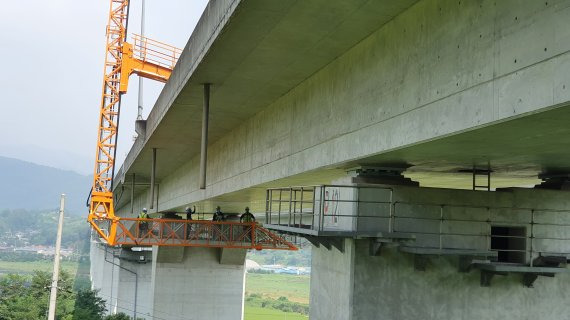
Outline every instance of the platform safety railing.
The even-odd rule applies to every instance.
[[[294,226],[301,228],[309,228],[313,226],[315,222],[315,186],[307,187],[296,187],[268,189],[266,201],[266,223],[271,224]]]
[[[132,34],[133,46],[133,52],[134,58],[138,59],[144,62],[149,62],[172,70],[181,54],[182,50],[173,46],[136,34]]]
[[[416,235],[418,244],[422,246],[422,238],[433,247],[433,239],[437,240],[435,247],[440,250],[445,249],[465,249],[465,243],[484,243],[471,246],[492,252],[496,251],[505,254],[519,254],[523,256],[517,260],[524,262],[528,261],[532,267],[535,257],[542,256],[553,256],[570,257],[570,211],[526,208],[471,206],[420,204],[397,202],[394,205],[394,214],[393,218],[395,222],[394,232],[412,233]],[[400,213],[398,209],[403,206],[419,206],[439,212],[438,217],[430,216],[412,216]],[[481,215],[477,217],[463,218],[453,217],[453,213],[462,210],[480,211]],[[496,241],[505,241],[509,242],[518,241],[520,245],[492,245]],[[493,228],[502,228],[508,232],[493,233]],[[462,243],[464,247],[458,247],[457,243]],[[509,219],[509,217],[516,217],[516,219]],[[509,234],[514,230],[516,234]],[[416,227],[421,224],[421,228]]]
[[[204,220],[164,219],[121,218],[115,222],[105,219],[98,219],[94,221],[107,236],[112,223],[116,223],[116,233],[114,245],[133,246],[181,246],[249,249],[298,250],[294,245],[255,222],[214,221]]]
[[[320,185],[316,186],[305,186],[281,188],[271,188],[266,190],[266,223],[284,226],[323,231],[327,229],[327,222],[337,220],[358,218],[384,219],[388,225],[393,225],[391,204],[393,195],[393,189],[386,187],[330,185]],[[345,190],[369,189],[384,190],[388,193],[388,201],[364,201],[358,199],[358,193],[354,193],[355,198],[344,198]],[[388,216],[362,214],[359,209],[363,205],[388,206]],[[354,205],[356,214],[348,214],[344,211],[337,209],[343,205]],[[349,229],[355,228],[358,221],[354,220]],[[340,228],[330,227],[336,229]]]
[[[266,190],[266,224],[296,228],[299,234],[303,234],[304,230],[325,231],[359,231],[363,229],[392,233],[411,234],[417,239],[410,246],[442,250],[465,249],[525,255],[519,260],[529,262],[531,267],[535,258],[541,256],[558,256],[570,258],[570,210],[558,210],[514,207],[461,205],[405,202],[393,200],[393,189],[387,187],[361,186],[321,185],[315,186],[272,188]],[[376,201],[358,199],[359,192],[338,192],[339,188],[358,191],[364,188],[376,188],[384,191],[384,200]],[[507,245],[503,247],[493,244],[502,241],[520,241],[519,245]],[[493,228],[504,228],[508,233],[493,232]],[[349,223],[333,224],[335,220],[343,219]],[[337,190],[337,196],[331,196],[331,190]],[[344,206],[344,210],[330,210]],[[346,210],[348,203],[351,210]],[[350,197],[342,197],[348,193]],[[376,210],[369,209],[376,206]],[[513,232],[521,234],[508,234]]]

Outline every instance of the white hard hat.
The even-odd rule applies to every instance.
[[[147,208],[143,208],[142,210],[143,212],[147,212]]]

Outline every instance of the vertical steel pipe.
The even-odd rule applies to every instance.
[[[203,112],[202,125],[201,148],[200,167],[200,181],[199,185],[200,189],[206,189],[206,169],[207,155],[208,133],[209,112],[210,94],[210,84],[206,83],[204,86]]]
[[[152,148],[152,158],[151,167],[150,188],[150,206],[149,204],[150,209],[153,209],[154,207],[155,186],[155,182],[156,164],[156,148]]]
[[[530,231],[530,250],[529,255],[530,263],[530,267],[532,267],[534,266],[533,251],[534,229],[535,211],[533,208],[531,211]]]
[[[131,184],[131,190],[130,207],[130,212],[133,213],[134,211],[134,204],[135,186],[135,173],[133,173]]]

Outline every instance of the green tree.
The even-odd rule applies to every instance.
[[[75,306],[73,314],[73,320],[101,320],[106,310],[105,304],[105,300],[97,296],[98,290],[82,290],[78,291],[76,297],[75,302]]]
[[[5,320],[41,320],[45,319],[47,312],[51,279],[51,273],[35,271],[32,277],[26,276],[10,274],[0,278],[0,319]],[[90,290],[84,290],[80,291],[76,294],[71,290],[72,286],[72,280],[69,274],[65,272],[61,272],[58,284],[58,293],[57,300],[56,319],[61,320],[101,320],[105,311],[105,301],[96,295],[96,291]]]
[[[0,280],[0,319],[12,320],[23,319],[39,319],[41,313],[45,308],[44,304],[39,302],[37,297],[30,295],[29,284],[29,280],[25,276],[10,274]]]
[[[19,292],[26,290],[26,277],[21,275],[13,274],[9,274],[4,277],[0,279],[0,303],[3,303],[8,300],[19,294]]]
[[[109,315],[104,318],[104,320],[131,320],[132,318],[124,313],[121,312],[113,315]]]

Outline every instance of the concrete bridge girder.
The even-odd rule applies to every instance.
[[[538,184],[537,174],[545,172],[570,172],[569,128],[566,121],[570,116],[570,13],[568,1],[459,1],[437,0],[405,1],[253,1],[225,0],[211,2],[146,122],[145,134],[138,137],[115,181],[116,210],[121,217],[135,214],[152,201],[156,212],[181,209],[189,204],[198,204],[198,211],[207,211],[220,204],[225,210],[240,212],[247,205],[262,213],[266,187],[290,185],[325,184],[346,175],[346,169],[358,165],[411,165],[405,174],[424,186],[470,188],[470,176],[457,171],[489,163],[493,171],[492,188]],[[490,290],[483,292],[472,274],[458,274],[449,259],[434,259],[436,273],[429,265],[421,276],[413,272],[410,255],[388,248],[377,255],[370,255],[370,243],[365,239],[347,239],[314,249],[311,306],[312,319],[371,319],[382,313],[388,319],[482,318],[499,319],[518,317],[553,319],[568,312],[566,303],[560,303],[567,275],[535,282],[535,293],[524,291],[509,277],[496,277]],[[199,189],[199,153],[203,83],[212,83],[206,189]],[[158,263],[153,268],[153,285],[172,282],[172,275],[184,278],[192,259],[174,264]],[[147,187],[137,187],[130,211],[129,180],[134,174],[142,181],[150,181],[152,150],[157,149],[156,180],[158,186],[153,200]],[[162,307],[169,293],[163,290],[151,305]],[[526,303],[536,294],[544,298],[538,306]],[[213,261],[212,253],[202,253],[205,261]]]
[[[203,73],[190,73],[188,83],[176,92],[166,88],[155,109],[162,117],[149,116],[146,140],[137,141],[121,172],[127,187],[131,173],[149,177],[151,148],[158,147],[157,180],[160,184],[158,207],[168,210],[199,202],[209,209],[212,198],[233,205],[233,198],[247,199],[255,187],[291,185],[303,180],[325,183],[343,175],[343,169],[362,164],[402,164],[413,165],[405,174],[427,186],[466,188],[470,183],[468,176],[457,171],[490,162],[493,170],[494,187],[537,184],[537,173],[548,171],[569,171],[570,156],[565,148],[560,148],[568,135],[564,119],[568,118],[570,91],[565,89],[570,62],[567,28],[562,27],[570,20],[563,1],[546,3],[530,2],[523,5],[508,2],[482,3],[425,0],[416,3],[373,31],[318,70],[280,97],[258,106],[257,113],[240,114],[229,92],[231,80],[218,84],[212,80],[210,144],[208,148],[208,186],[205,191],[198,188],[199,117],[192,117],[191,110],[200,115],[202,87],[193,87],[193,78]],[[244,4],[224,37],[217,39],[220,47],[239,35],[230,28],[247,25],[252,4]],[[263,43],[242,43],[256,52],[283,35],[279,26],[270,27]],[[205,59],[199,64],[203,70],[211,69],[220,55],[215,46],[211,50],[211,60]],[[311,10],[300,3],[280,8],[286,10]],[[295,15],[282,13],[281,24],[293,23]],[[116,204],[122,213],[129,200],[124,197]],[[386,2],[369,0],[368,5],[380,9]],[[264,71],[282,64],[267,61]],[[255,67],[245,58],[240,68]],[[222,117],[221,113],[231,115],[236,121]],[[243,207],[248,201],[242,201],[234,207]],[[255,102],[253,97],[243,107]]]

